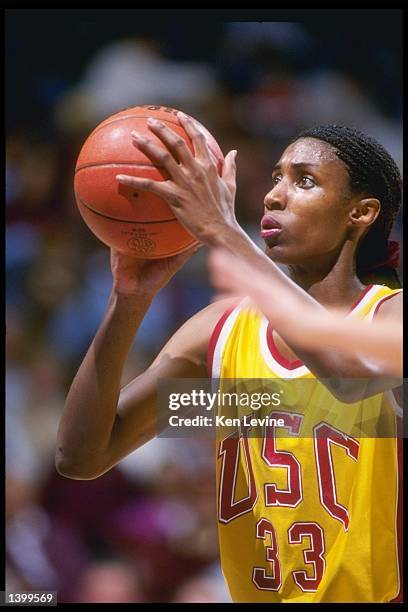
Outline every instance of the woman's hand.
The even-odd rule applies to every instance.
[[[216,244],[217,236],[231,228],[237,229],[239,227],[235,217],[234,208],[236,185],[236,151],[230,151],[225,158],[221,176],[218,174],[216,162],[206,143],[206,139],[193,120],[182,113],[177,113],[180,123],[192,141],[195,155],[191,153],[184,140],[162,122],[155,119],[148,119],[149,128],[164,144],[165,148],[160,147],[151,140],[134,132],[131,133],[136,146],[155,164],[164,168],[170,176],[170,180],[160,181],[117,174],[117,180],[134,188],[149,191],[161,197],[168,203],[183,226],[201,242],[208,245]]]
[[[111,267],[113,278],[113,291],[119,294],[133,295],[144,299],[151,300],[162,287],[166,285],[173,276],[202,245],[192,247],[187,251],[177,255],[159,259],[140,259],[132,256],[126,255],[111,248]]]

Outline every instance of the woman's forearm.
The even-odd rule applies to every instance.
[[[240,227],[214,237],[211,245],[228,250],[239,259],[239,266],[242,273],[242,285],[252,291],[257,303],[270,319],[275,329],[304,363],[317,377],[326,379],[335,378],[341,379],[366,378],[379,375],[377,365],[362,352],[352,352],[336,351],[335,346],[329,346],[329,341],[316,344],[312,350],[304,340],[303,335],[306,325],[306,317],[310,320],[327,317],[327,311],[316,300],[284,274],[252,241]],[[305,316],[305,322],[299,322],[299,316]],[[260,285],[263,289],[259,290]]]
[[[104,318],[71,385],[60,422],[57,439],[56,465],[59,472],[72,477],[85,478],[94,474],[108,446],[117,411],[117,406],[124,363],[135,335],[150,305],[150,300],[132,295],[119,294],[112,291]]]

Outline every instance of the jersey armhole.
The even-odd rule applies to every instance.
[[[380,299],[377,304],[376,304],[372,313],[369,320],[373,320],[378,314],[380,308],[387,300],[391,299],[395,296],[400,294],[403,290],[401,289],[397,291]]]
[[[235,304],[228,308],[221,316],[215,326],[212,333],[208,344],[207,361],[207,369],[209,378],[212,378],[212,374],[214,357],[215,349],[220,335],[224,325],[227,319],[232,312],[236,308],[237,304]]]

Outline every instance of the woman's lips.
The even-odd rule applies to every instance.
[[[282,232],[282,227],[280,223],[271,215],[264,215],[261,221],[261,230],[260,234],[263,239],[274,237],[278,235]]]
[[[266,238],[274,237],[278,235],[282,232],[282,229],[280,228],[271,228],[269,229],[262,229],[260,233],[261,237],[265,239]]]

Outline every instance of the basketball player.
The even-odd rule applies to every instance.
[[[390,416],[392,399],[381,360],[374,363],[363,354],[344,355],[327,346],[312,350],[274,330],[259,310],[231,297],[212,304],[186,322],[167,343],[148,369],[121,390],[120,381],[125,359],[138,328],[155,294],[175,273],[192,253],[161,260],[141,261],[112,251],[113,286],[105,316],[69,390],[58,433],[56,463],[59,473],[74,479],[96,479],[156,434],[156,387],[159,378],[193,378],[246,379],[285,379],[288,402],[274,413],[282,419],[284,439],[270,425],[256,438],[244,427],[238,436],[217,440],[218,517],[221,565],[234,602],[389,602],[400,594],[396,520],[398,489],[397,443],[395,437],[379,438],[349,434],[360,421]],[[191,120],[180,115],[180,121],[193,141],[195,156],[172,130],[159,122],[150,122],[151,130],[165,145],[164,151],[148,138],[134,135],[134,142],[153,162],[166,168],[170,179],[162,182],[119,176],[118,181],[164,196],[183,224],[205,245],[226,248],[251,266],[268,273],[271,300],[279,299],[280,290],[292,292],[303,305],[319,315],[325,307],[335,307],[364,320],[375,312],[378,321],[401,320],[401,295],[396,283],[388,236],[401,199],[401,179],[395,163],[381,145],[355,130],[334,126],[320,127],[302,133],[285,150],[273,170],[270,191],[265,195],[261,232],[266,244],[265,254],[256,247],[235,220],[235,151],[227,154],[221,178],[202,135]],[[293,395],[290,381],[316,383],[314,393]],[[352,379],[369,379],[367,398],[356,397]],[[287,277],[274,262],[287,265]]]
[[[280,292],[278,300],[271,300],[268,274],[249,267],[243,259],[235,257],[227,251],[219,249],[212,252],[209,259],[212,279],[216,287],[223,291],[242,296],[249,296],[267,317],[273,326],[281,332],[289,343],[296,342],[304,348],[321,348],[329,344],[335,350],[352,355],[357,352],[364,353],[366,357],[383,361],[384,370],[391,376],[403,377],[402,359],[403,337],[402,322],[388,321],[379,322],[372,318],[372,324],[368,325],[357,320],[346,319],[341,313],[326,310],[317,316],[313,309],[309,310],[305,305],[298,302],[297,296],[290,291]]]

